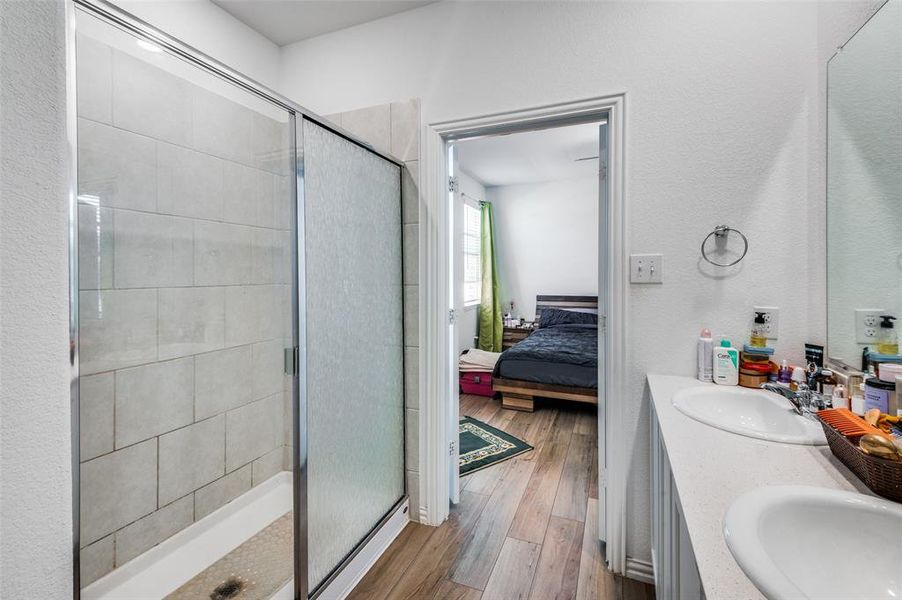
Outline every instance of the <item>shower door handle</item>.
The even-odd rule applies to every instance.
[[[297,375],[299,370],[299,354],[298,347],[284,348],[284,372],[288,375]]]

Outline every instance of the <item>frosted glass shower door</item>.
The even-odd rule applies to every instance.
[[[307,415],[309,590],[313,593],[374,528],[404,495],[404,434],[401,219],[399,166],[309,121],[304,121],[304,245],[306,276],[306,375]]]

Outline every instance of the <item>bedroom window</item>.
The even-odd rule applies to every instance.
[[[463,294],[464,306],[472,306],[480,303],[481,297],[481,220],[480,207],[465,201],[464,205],[463,232],[463,267],[464,271]]]

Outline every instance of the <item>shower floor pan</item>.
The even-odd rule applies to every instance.
[[[159,599],[175,592],[190,582],[195,583],[206,574],[211,582],[217,577],[211,573],[228,561],[213,565],[250,540],[254,539],[235,553],[265,551],[272,540],[274,550],[284,544],[286,532],[275,522],[292,510],[292,482],[290,472],[283,471],[224,506],[83,589],[81,596],[83,600]],[[238,582],[256,583],[252,577],[254,565],[247,566],[252,573],[237,574]],[[287,580],[277,597],[290,590],[291,574],[289,569]],[[217,582],[203,597],[208,597],[221,582]],[[279,576],[272,573],[258,573],[262,576]],[[253,560],[253,556],[244,556],[244,560]]]

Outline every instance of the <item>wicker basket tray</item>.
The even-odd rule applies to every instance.
[[[834,455],[844,464],[875,493],[885,498],[898,502],[902,502],[902,462],[897,462],[865,454],[855,444],[829,425],[821,420],[822,425],[830,448]]]

